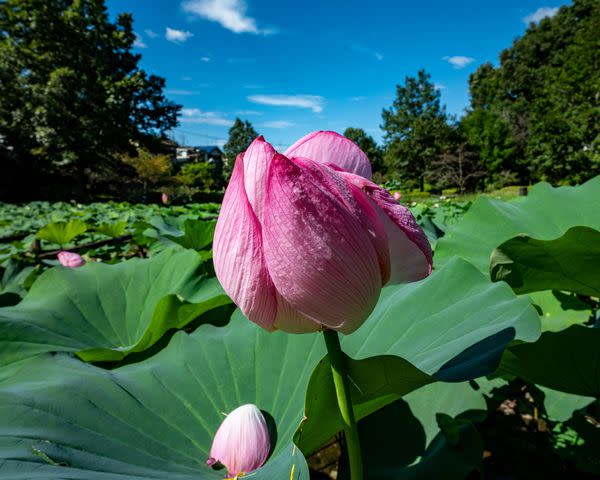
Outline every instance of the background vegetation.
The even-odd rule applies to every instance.
[[[109,20],[103,0],[64,2],[56,0],[8,0],[0,4],[0,160],[3,173],[0,180],[0,199],[10,200],[78,198],[157,199],[163,191],[187,201],[198,193],[221,192],[236,156],[259,134],[247,120],[237,119],[231,128],[223,166],[191,165],[179,170],[172,162],[174,144],[165,135],[176,126],[180,107],[164,97],[164,80],[139,68],[140,55],[131,52],[135,40],[131,15],[121,14],[114,23]],[[423,69],[398,84],[394,102],[382,111],[383,144],[379,145],[357,125],[343,132],[361,146],[373,163],[376,180],[405,190],[439,190],[452,188],[459,192],[501,188],[507,185],[525,185],[544,180],[560,184],[580,183],[600,173],[600,68],[600,3],[594,0],[576,0],[553,16],[531,24],[524,35],[501,53],[499,64],[483,63],[469,79],[470,105],[461,119],[448,115],[431,76]]]

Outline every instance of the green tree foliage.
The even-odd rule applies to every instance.
[[[465,115],[461,120],[461,126],[466,140],[478,155],[479,162],[486,172],[487,183],[499,187],[504,186],[503,182],[507,179],[513,178],[519,172],[523,175],[527,168],[520,160],[519,149],[509,123],[505,118],[501,117],[499,113],[486,108],[476,107]]]
[[[155,155],[144,149],[138,149],[137,156],[124,156],[123,162],[133,167],[142,183],[143,190],[143,194],[147,194],[149,188],[155,188],[167,180],[172,169],[171,155]]]
[[[216,167],[214,163],[205,162],[199,161],[201,162],[194,162],[184,165],[175,177],[176,182],[183,186],[192,188],[196,191],[210,191],[220,184],[220,180],[216,174]]]
[[[544,180],[556,183],[583,181],[600,173],[600,46],[598,41],[600,29],[600,3],[596,0],[575,0],[571,6],[561,8],[555,17],[542,20],[537,24],[532,23],[523,37],[516,39],[512,46],[501,53],[499,66],[495,68],[489,64],[482,65],[470,78],[472,109],[463,122],[469,138],[479,149],[482,159],[493,175],[507,169],[517,173],[521,182]]]
[[[229,138],[227,142],[223,147],[225,159],[225,164],[223,168],[225,179],[230,177],[236,157],[241,153],[246,150],[252,141],[260,135],[258,134],[249,121],[236,118],[232,126],[229,131]]]
[[[0,190],[17,192],[22,196],[40,195],[39,188],[70,178],[66,185],[71,193],[78,186],[81,196],[95,174],[111,165],[116,168],[123,164],[116,159],[115,153],[135,150],[133,142],[140,144],[149,136],[159,135],[177,125],[178,106],[164,98],[164,79],[147,73],[138,67],[140,56],[131,52],[135,37],[130,14],[119,15],[113,24],[110,20],[103,0],[7,0],[0,3],[0,83],[2,87],[0,98],[0,155],[5,183]]]
[[[343,135],[356,143],[367,156],[371,162],[374,173],[381,172],[383,168],[383,157],[381,149],[376,143],[372,136],[370,136],[361,128],[357,128],[349,127],[344,131]]]
[[[407,76],[403,85],[398,85],[396,89],[396,98],[389,109],[384,109],[382,113],[385,147],[384,162],[391,177],[399,178],[409,184],[418,185],[423,191],[425,177],[431,163],[441,152],[448,129],[445,107],[440,104],[440,92],[435,87],[429,74],[424,70],[419,70],[417,78]]]

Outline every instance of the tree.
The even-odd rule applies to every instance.
[[[382,111],[385,148],[384,160],[389,174],[398,176],[403,180],[416,185],[423,191],[424,187],[424,180],[432,160],[436,158],[441,151],[447,131],[447,118],[445,108],[440,102],[440,93],[431,81],[430,75],[424,70],[420,70],[416,78],[407,76],[404,85],[396,86],[396,98],[390,108]]]
[[[344,131],[343,135],[356,143],[359,147],[368,157],[371,163],[374,173],[382,171],[383,163],[382,151],[371,136],[367,135],[365,131],[361,128],[357,128],[349,127]]]
[[[34,196],[43,186],[62,181],[79,189],[80,196],[85,196],[88,183],[93,174],[111,165],[119,169],[118,153],[132,152],[150,136],[162,135],[165,131],[177,125],[177,115],[181,107],[169,101],[163,95],[164,79],[147,73],[138,67],[140,56],[131,52],[135,39],[131,15],[121,13],[113,24],[110,20],[103,0],[7,0],[0,3],[0,81],[2,88],[0,99],[0,157],[6,183],[0,190]]]
[[[176,182],[182,185],[196,189],[196,191],[203,191],[207,192],[214,188],[217,184],[218,180],[215,176],[216,167],[214,163],[204,162],[194,162],[184,165],[175,177]]]
[[[514,137],[509,122],[500,116],[497,112],[480,107],[476,107],[465,115],[461,120],[460,125],[466,140],[479,156],[479,162],[485,170],[488,183],[498,186],[509,173],[516,175],[525,171],[526,167],[520,162],[518,154],[520,152],[518,144]]]
[[[480,162],[479,157],[472,147],[466,140],[459,126],[452,130],[450,136],[452,140],[448,142],[447,147],[438,157],[431,162],[431,167],[427,174],[428,180],[434,183],[440,188],[449,187],[457,187],[460,193],[463,194],[467,191],[472,191],[476,189],[477,184],[480,179],[486,176],[486,171],[482,166]]]
[[[229,178],[231,174],[235,160],[239,154],[246,150],[252,141],[260,135],[258,134],[249,121],[243,121],[237,117],[229,131],[229,138],[227,142],[223,147],[225,159],[225,164],[223,169],[225,178]]]
[[[133,166],[142,182],[143,193],[145,196],[148,192],[148,187],[156,187],[166,181],[172,169],[171,155],[155,155],[144,149],[138,149],[137,156],[134,157],[128,156],[123,157],[123,163]]]
[[[486,161],[499,162],[518,174],[522,183],[543,180],[559,183],[581,182],[600,173],[600,136],[598,126],[600,122],[600,50],[598,46],[598,32],[600,28],[600,3],[596,0],[574,0],[570,6],[563,6],[554,17],[542,19],[538,24],[531,23],[525,34],[501,53],[499,67],[483,64],[470,78],[471,107],[473,114],[482,119],[481,109],[490,121],[485,124],[473,125],[472,133],[487,143],[486,151],[497,150],[493,157],[486,156]],[[508,134],[499,130],[500,122],[508,126]]]

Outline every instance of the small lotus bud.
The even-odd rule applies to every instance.
[[[167,194],[163,192],[161,196],[161,200],[164,205],[167,205],[169,201],[169,198]]]
[[[234,477],[252,472],[264,464],[270,452],[270,442],[268,430],[264,417],[258,408],[252,404],[247,404],[239,407],[229,413],[216,432],[210,452],[210,456],[205,463],[210,466],[221,464],[226,468],[230,477]]]
[[[58,259],[62,266],[70,268],[75,268],[83,266],[86,262],[79,254],[72,252],[62,251],[57,254]]]

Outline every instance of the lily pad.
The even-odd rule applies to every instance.
[[[202,272],[202,263],[196,252],[180,249],[168,250],[150,259],[133,259],[114,265],[91,263],[77,269],[59,267],[48,270],[40,276],[24,299],[17,306],[0,308],[0,365],[43,352],[75,352],[86,361],[120,360],[130,353],[142,351],[154,344],[167,330],[184,326],[205,312],[231,302],[215,278],[207,278]]]
[[[506,284],[491,282],[473,266],[458,257],[427,278],[417,283],[385,287],[373,313],[358,330],[342,339],[342,348],[353,360],[349,361],[352,395],[356,418],[362,418],[391,402],[434,381],[461,382],[488,374],[496,370],[506,346],[515,338],[525,341],[535,341],[539,335],[539,317],[527,298],[518,298]],[[336,400],[328,360],[324,359],[315,369],[306,394],[306,420],[295,436],[296,441],[305,453],[310,453],[342,428],[342,423],[336,408]],[[450,414],[459,412],[443,411]]]
[[[587,227],[572,227],[560,237],[552,240],[539,240],[526,235],[520,235],[501,244],[492,254],[490,269],[491,278],[495,281],[504,280],[511,286],[516,293],[526,293],[547,290],[561,290],[600,298],[600,231]]]
[[[470,209],[459,222],[447,229],[446,235],[437,242],[434,260],[438,267],[449,261],[454,255],[458,255],[472,263],[484,273],[488,274],[490,255],[495,248],[504,242],[520,234],[524,234],[540,240],[551,240],[560,237],[571,227],[583,225],[600,231],[600,216],[598,212],[598,200],[600,196],[600,175],[579,186],[554,188],[546,183],[539,183],[530,190],[528,197],[519,201],[506,202],[488,197],[481,197],[476,200]]]
[[[52,222],[41,228],[36,235],[39,239],[60,245],[65,245],[81,234],[87,231],[89,227],[86,222],[77,219],[66,222]]]
[[[294,336],[278,333],[270,334],[235,314],[229,325],[224,327],[201,325],[194,334],[176,333],[168,346],[156,355],[142,362],[108,371],[62,354],[53,355],[46,354],[0,368],[0,478],[15,480],[27,479],[122,480],[160,479],[195,480],[224,478],[224,471],[215,472],[205,464],[215,432],[226,414],[242,404],[254,403],[272,418],[276,429],[272,456],[263,467],[253,473],[252,478],[270,480],[274,478],[308,480],[308,470],[302,453],[292,444],[292,435],[302,416],[303,394],[312,367],[323,354],[319,336]]]

